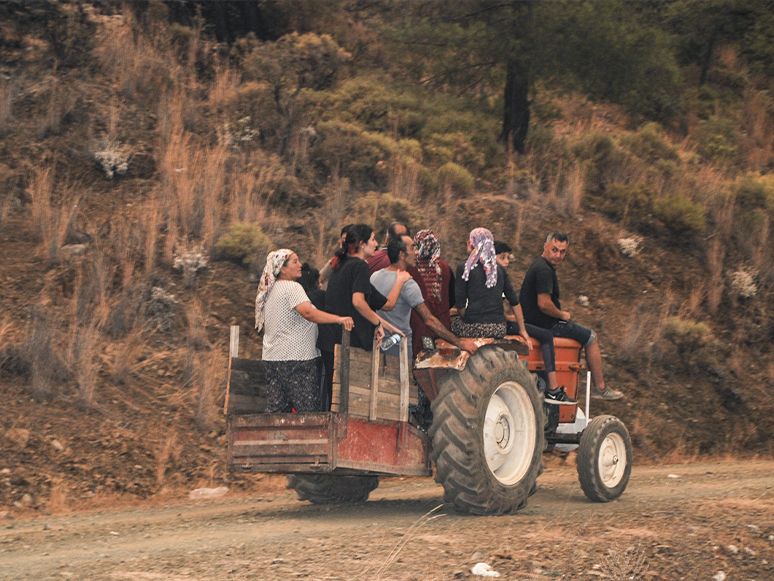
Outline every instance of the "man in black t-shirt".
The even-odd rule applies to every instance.
[[[569,242],[568,236],[562,232],[552,232],[548,236],[544,245],[543,254],[532,263],[525,276],[520,293],[520,300],[528,333],[540,341],[549,384],[546,399],[558,397],[558,401],[552,401],[548,403],[576,403],[566,396],[563,389],[557,386],[553,341],[553,337],[562,337],[576,340],[585,348],[586,360],[596,390],[592,391],[592,398],[612,401],[623,398],[623,394],[606,385],[603,377],[600,347],[594,331],[572,321],[570,312],[561,310],[559,284],[555,269],[565,258]],[[550,396],[549,392],[561,390],[561,394]]]

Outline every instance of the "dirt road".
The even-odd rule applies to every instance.
[[[465,517],[442,505],[442,489],[428,478],[384,479],[367,503],[327,508],[298,502],[290,491],[276,490],[247,498],[232,498],[127,509],[1,521],[0,535],[0,580],[157,580],[169,581],[275,579],[437,580],[475,578],[470,569],[479,561],[486,562],[505,579],[629,579],[767,581],[774,579],[774,462],[708,463],[634,468],[628,490],[619,501],[605,505],[588,503],[579,488],[574,466],[553,461],[539,480],[540,489],[525,510],[508,517]]]

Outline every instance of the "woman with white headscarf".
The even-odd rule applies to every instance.
[[[456,272],[455,291],[456,306],[460,315],[459,319],[452,320],[452,332],[460,337],[479,338],[503,338],[507,331],[507,323],[502,302],[503,294],[513,307],[519,306],[519,298],[502,266],[497,263],[493,237],[490,231],[484,228],[476,228],[470,232],[467,249],[469,253],[467,261],[459,265]],[[520,335],[529,343],[528,336],[522,325]]]
[[[266,413],[290,412],[293,408],[298,412],[321,411],[318,367],[315,361],[320,355],[316,346],[318,332],[317,323],[328,323],[341,324],[350,331],[354,325],[352,317],[334,315],[317,309],[312,305],[302,286],[295,280],[301,276],[301,263],[296,253],[288,249],[282,249],[269,253],[260,281],[255,306],[255,326],[258,331],[264,328],[262,359],[267,377],[267,398]]]

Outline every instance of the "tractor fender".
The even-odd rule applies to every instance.
[[[460,372],[465,369],[471,354],[441,339],[436,339],[436,349],[432,351],[423,351],[419,353],[414,363],[414,377],[431,402],[438,396],[438,382],[448,373],[452,371]],[[494,345],[506,351],[514,351],[521,356],[529,355],[529,349],[525,342],[518,336],[507,336],[501,339],[485,338],[473,339],[479,348],[488,345]]]

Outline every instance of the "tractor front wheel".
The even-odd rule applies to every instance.
[[[468,360],[465,370],[447,374],[440,385],[439,394],[432,404],[434,419],[429,432],[433,440],[432,460],[437,464],[436,481],[444,486],[446,500],[452,502],[460,512],[476,514],[510,514],[525,506],[540,469],[544,440],[542,405],[533,377],[515,353],[492,347],[484,347]]]
[[[608,502],[619,498],[627,486],[631,470],[632,448],[629,434],[624,424],[618,418],[608,415],[594,417],[582,434],[577,456],[577,468],[581,487],[587,497],[594,502]]]
[[[336,504],[366,501],[371,491],[378,487],[379,480],[378,476],[359,476],[324,474],[292,474],[287,477],[287,488],[295,490],[299,500],[305,500],[315,504]]]

